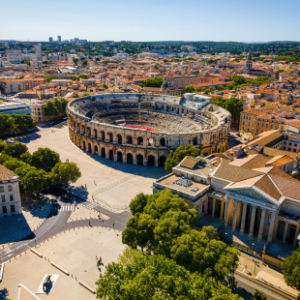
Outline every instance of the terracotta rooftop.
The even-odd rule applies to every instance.
[[[14,173],[2,165],[0,165],[0,181],[4,181],[16,179],[19,177]]]

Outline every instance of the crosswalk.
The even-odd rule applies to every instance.
[[[57,211],[59,212],[64,211],[66,212],[71,211],[75,211],[75,206],[73,205],[70,205],[66,206],[54,206],[52,207],[52,211]]]
[[[98,206],[98,203],[93,202],[85,205],[83,206],[86,207],[88,209],[93,209]]]

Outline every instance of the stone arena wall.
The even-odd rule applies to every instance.
[[[170,150],[174,150],[180,145],[192,144],[196,147],[200,149],[202,154],[207,155],[217,152],[223,152],[227,150],[228,146],[228,138],[230,127],[230,115],[228,111],[214,105],[208,104],[201,113],[207,114],[214,125],[207,129],[194,132],[175,133],[171,133],[156,131],[151,131],[144,129],[129,128],[105,123],[100,123],[91,117],[87,117],[89,111],[85,114],[71,107],[76,103],[80,105],[80,101],[102,103],[110,104],[116,99],[123,101],[136,101],[147,106],[148,114],[151,118],[151,112],[156,111],[166,114],[180,116],[184,118],[201,111],[188,107],[180,106],[180,98],[170,96],[164,97],[160,95],[128,94],[108,94],[106,95],[98,95],[77,99],[68,104],[67,110],[69,130],[69,137],[72,142],[80,148],[93,154],[112,160],[130,164],[134,164],[148,166],[163,166]]]

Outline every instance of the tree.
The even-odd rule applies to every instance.
[[[165,162],[165,168],[166,172],[170,173],[172,172],[172,168],[176,166],[187,156],[189,156],[196,157],[200,155],[200,150],[192,145],[182,145],[184,146],[179,146],[173,153],[172,149],[169,153],[169,155]]]
[[[6,143],[2,140],[0,138],[0,153],[3,151],[6,146]]]
[[[146,195],[142,193],[141,193],[137,195],[136,196],[131,202],[129,206],[130,208],[131,213],[134,215],[137,213],[143,213],[144,209],[145,205],[146,206],[148,198],[148,195]]]
[[[21,183],[21,188],[22,192],[28,195],[30,195],[35,192],[39,193],[50,187],[52,182],[51,179],[51,173],[48,173],[43,170],[39,170],[34,167],[27,165],[26,166],[22,166],[16,169],[15,172],[20,177]]]
[[[131,252],[132,262],[128,262],[127,257],[119,258],[119,262],[108,264],[104,275],[100,274],[100,277],[96,284],[98,286],[96,296],[99,299],[106,299],[111,300],[124,299],[141,300],[139,299],[166,300],[179,299],[200,300],[215,300],[219,299],[234,300],[242,299],[237,295],[232,294],[231,291],[213,278],[209,277],[203,277],[198,274],[192,274],[181,266],[177,265],[175,261],[169,259],[161,255],[149,256],[148,255],[142,256]]]
[[[184,93],[191,93],[195,92],[196,89],[191,85],[187,85],[189,86],[185,86],[184,89]]]
[[[73,61],[76,66],[78,62],[79,60],[79,59],[74,57],[73,60]]]
[[[87,79],[88,79],[88,75],[84,74],[80,74],[78,77],[78,78]]]
[[[38,150],[34,152],[28,160],[28,163],[36,168],[45,170],[46,172],[50,172],[55,166],[56,164],[60,162],[60,158],[59,154],[52,150],[48,148],[38,148]]]
[[[183,266],[188,270],[192,272],[198,272],[203,275],[213,276],[218,281],[223,280],[226,275],[228,280],[233,277],[235,271],[238,266],[238,257],[240,253],[237,249],[228,246],[219,240],[216,230],[213,226],[204,226],[201,231],[193,230],[178,237],[171,250],[171,257],[179,264]]]
[[[53,101],[49,100],[49,102],[48,100],[44,106],[45,117],[46,116],[57,116],[59,112],[58,111]]]
[[[296,249],[289,257],[288,255],[282,265],[282,273],[283,273],[286,284],[300,291],[300,249]]]
[[[262,292],[258,290],[256,290],[254,295],[254,299],[252,300],[267,300],[267,296]]]
[[[108,89],[108,85],[107,84],[103,84],[103,88],[106,89]]]
[[[24,144],[17,141],[17,142],[10,144],[6,144],[6,146],[2,152],[2,154],[5,154],[11,156],[15,158],[20,158],[22,154],[27,152],[28,150],[27,146]]]
[[[163,82],[163,78],[161,77],[156,77],[154,78],[147,78],[143,83],[139,84],[140,86],[145,87],[161,87],[161,86]]]
[[[54,182],[68,184],[72,182],[76,182],[81,176],[81,173],[79,169],[75,163],[71,162],[58,162],[52,170]]]
[[[167,255],[169,255],[171,247],[171,243],[173,239],[184,232],[189,232],[196,219],[197,213],[196,209],[190,209],[188,204],[181,198],[177,195],[172,194],[170,190],[167,189],[161,192],[151,195],[140,194],[132,200],[132,205],[134,217],[129,220],[125,229],[122,234],[122,239],[123,243],[134,248],[138,246],[150,250],[158,250]],[[141,201],[140,205],[137,201]]]
[[[278,81],[280,73],[284,72],[286,70],[281,69],[279,71],[278,69],[275,73],[275,77]]]

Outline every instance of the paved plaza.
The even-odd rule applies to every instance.
[[[41,258],[29,251],[21,256],[6,263],[4,275],[0,290],[4,288],[8,290],[8,300],[17,299],[17,288],[19,283],[23,284],[33,292],[36,292],[42,279],[45,274],[58,274],[59,277],[51,293],[47,295],[43,294],[37,295],[42,299],[64,299],[83,300],[95,299],[96,296],[77,283],[80,280],[92,288],[96,289],[95,281],[98,280],[100,273],[104,274],[106,265],[117,260],[118,256],[122,253],[126,246],[122,244],[121,231],[99,227],[88,228],[88,227],[72,230],[59,234],[53,238],[38,246],[37,250],[45,257]],[[69,272],[70,276],[66,275],[51,265],[48,260],[53,262]],[[96,256],[102,259],[103,264],[98,269],[97,264]]]
[[[163,168],[148,167],[132,165],[111,161],[83,151],[75,146],[68,138],[68,129],[65,121],[64,125],[59,124],[59,128],[41,128],[41,130],[29,136],[17,138],[18,140],[26,144],[31,153],[35,151],[40,147],[47,147],[59,153],[61,161],[66,161],[68,158],[70,162],[75,162],[81,170],[82,176],[74,185],[76,187],[86,186],[88,190],[77,191],[78,194],[90,200],[94,197],[95,200],[108,204],[115,208],[124,207],[129,204],[131,200],[139,193],[152,194],[152,182],[156,179],[166,174]]]

